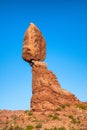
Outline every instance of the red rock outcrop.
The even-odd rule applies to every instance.
[[[32,59],[38,61],[40,60],[41,61],[45,59],[46,55],[46,44],[41,32],[39,30],[33,23],[31,23],[25,34],[23,47],[23,51],[22,55],[23,59],[27,61],[28,62],[30,62]]]
[[[56,77],[53,73],[53,72],[48,70],[47,67],[46,63],[42,61],[45,57],[46,52],[45,51],[46,47],[45,42],[44,40],[39,41],[39,38],[42,37],[41,39],[43,39],[42,35],[35,25],[33,23],[28,29],[28,30],[25,34],[25,38],[23,48],[23,55],[22,55],[25,61],[26,60],[32,67],[32,92],[31,105],[31,109],[29,110],[20,110],[14,111],[4,110],[0,110],[0,130],[26,130],[30,128],[34,129],[34,130],[38,129],[43,130],[52,130],[56,129],[79,130],[87,130],[87,102],[82,102],[77,99],[73,94],[61,88],[61,87]],[[37,39],[37,44],[40,44],[36,46],[34,46],[33,38],[31,41],[30,37],[32,37]],[[34,29],[38,30],[34,37],[32,29]],[[38,56],[37,54],[36,52],[38,52]],[[40,37],[39,35],[40,33]]]
[[[58,106],[63,104],[63,105],[67,103],[74,105],[78,103],[79,103],[79,101],[74,95],[67,91],[66,91],[60,87],[60,85],[57,80],[56,76],[51,72],[53,71],[49,71],[47,68],[45,63],[44,62],[36,61],[31,61],[33,62],[32,71],[33,78],[32,81],[32,93],[33,93],[31,101],[31,109],[34,111],[53,111],[57,110]]]
[[[32,67],[32,78],[33,76],[32,83],[32,95],[33,93],[31,100],[31,110],[34,111],[55,111],[57,109],[58,105],[62,104],[69,103],[73,105],[79,103],[79,101],[74,95],[69,92],[68,92],[61,88],[59,82],[58,82],[56,77],[52,72],[47,69],[46,65],[42,60],[45,58],[46,54],[46,46],[45,41],[41,33],[37,27],[33,24],[31,24],[27,31],[26,31],[24,40],[23,49],[23,53],[22,55],[23,59],[30,63]]]

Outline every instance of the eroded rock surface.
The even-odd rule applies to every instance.
[[[74,105],[79,103],[79,101],[74,95],[67,91],[61,88],[59,82],[58,83],[56,76],[52,73],[53,72],[48,70],[45,63],[43,62],[34,61],[33,63],[32,74],[33,75],[32,82],[32,93],[33,93],[31,101],[31,109],[34,111],[56,111],[59,105],[65,104],[68,103]]]
[[[25,34],[24,39],[23,47],[23,51],[22,55],[23,59],[27,61],[28,62],[32,61],[30,60],[43,61],[45,59],[46,55],[46,44],[41,32],[40,31],[33,23],[31,23]]]
[[[74,105],[80,102],[79,101],[74,95],[69,92],[68,92],[61,88],[59,83],[56,77],[52,72],[48,70],[45,62],[43,62],[43,61],[46,56],[46,44],[44,39],[41,33],[37,27],[33,24],[30,24],[30,25],[25,34],[24,42],[23,47],[23,53],[22,55],[23,59],[30,63],[30,64],[32,67],[32,95],[33,93],[31,100],[31,110],[34,111],[38,112],[39,111],[55,111],[57,109],[58,105],[64,104],[68,102],[69,103],[73,105]]]

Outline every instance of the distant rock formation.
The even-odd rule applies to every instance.
[[[61,88],[59,83],[58,82],[56,77],[52,72],[47,69],[46,63],[43,62],[46,56],[46,44],[44,39],[41,33],[37,27],[33,24],[30,24],[30,25],[25,34],[24,42],[23,47],[23,53],[22,55],[23,59],[30,63],[32,67],[32,95],[33,93],[31,100],[31,110],[34,111],[38,112],[39,111],[56,111],[57,107],[62,104],[69,103],[73,105],[78,104],[80,102],[74,95],[67,91]]]

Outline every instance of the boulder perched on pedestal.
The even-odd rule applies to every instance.
[[[45,59],[46,55],[46,44],[44,39],[41,33],[37,27],[33,24],[30,24],[30,25],[25,34],[23,47],[23,51],[22,55],[23,59],[30,63],[30,64],[32,67],[32,91],[31,106],[31,110],[36,112],[50,111],[56,111],[56,110],[59,104],[60,105],[67,103],[67,102],[73,105],[78,104],[79,102],[79,101],[74,95],[67,91],[61,88],[59,82],[58,83],[56,76],[52,73],[53,72],[48,70],[46,64],[42,61]]]

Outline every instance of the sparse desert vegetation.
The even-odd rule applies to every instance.
[[[86,107],[84,104],[77,104],[76,107],[80,109],[86,110],[87,109],[87,105]]]
[[[47,113],[48,112],[40,113],[35,113],[29,110],[23,111],[10,111],[4,110],[0,111],[0,130],[76,130],[80,129],[83,130],[83,128],[87,128],[87,111],[86,109],[82,109],[82,105],[78,110],[75,104],[75,106],[68,106],[64,104],[65,107],[60,108],[62,107],[60,105],[57,107],[62,109],[60,111],[56,110],[55,112]]]

